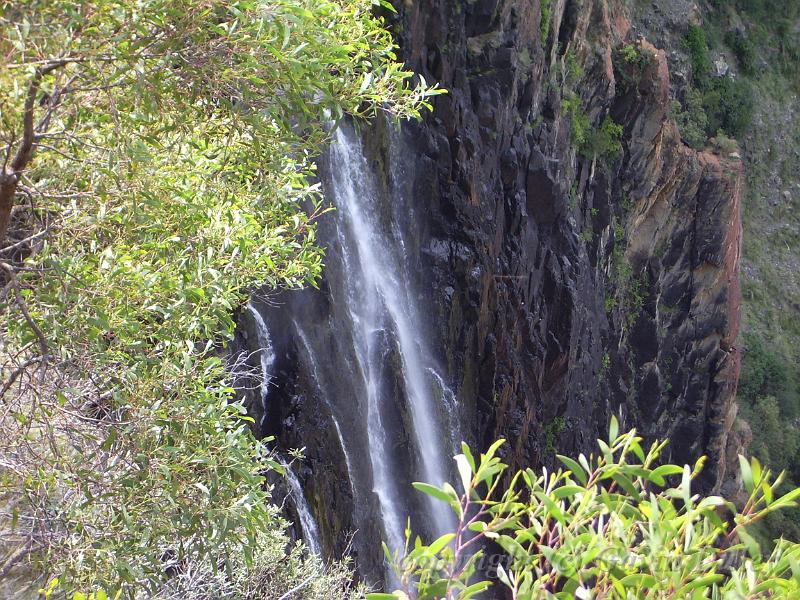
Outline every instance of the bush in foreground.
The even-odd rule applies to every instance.
[[[574,459],[558,456],[565,467],[555,472],[518,471],[505,486],[507,468],[496,455],[502,439],[476,460],[466,445],[462,445],[463,453],[455,457],[463,489],[460,494],[447,482],[440,488],[424,484],[414,484],[419,490],[449,504],[459,520],[457,529],[426,546],[418,538],[402,557],[390,557],[401,588],[391,593],[368,595],[369,600],[430,599],[465,599],[475,597],[494,585],[486,570],[488,548],[498,547],[500,561],[488,561],[509,597],[519,600],[546,598],[651,598],[800,598],[800,546],[780,539],[770,557],[765,556],[747,529],[773,511],[796,505],[800,488],[777,496],[776,492],[784,475],[774,476],[757,462],[741,458],[742,479],[749,496],[741,511],[721,497],[693,494],[691,483],[702,468],[702,459],[693,467],[657,463],[666,442],[654,443],[646,452],[634,430],[618,436],[617,420],[612,420],[608,444],[599,440],[599,453]]]

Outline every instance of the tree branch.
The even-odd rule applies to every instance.
[[[0,569],[0,580],[6,577],[11,571],[14,566],[31,552],[34,545],[33,539],[30,539],[17,549],[5,562]]]
[[[23,110],[23,130],[22,137],[10,165],[4,166],[0,176],[0,243],[5,241],[10,223],[14,199],[21,173],[31,160],[36,140],[36,128],[34,122],[35,105],[43,77],[70,62],[65,59],[51,61],[36,69],[32,78],[29,83]]]
[[[39,343],[42,360],[42,369],[46,366],[48,355],[49,357],[49,347],[45,336],[38,324],[32,318],[22,295],[16,274],[12,266],[4,262],[0,262],[0,267],[8,274],[11,285],[15,292],[15,299],[26,321],[35,334]]]
[[[34,116],[35,104],[43,77],[53,71],[67,64],[64,60],[57,60],[36,69],[30,82],[24,106],[23,123],[23,133],[22,140],[11,163],[11,171],[18,172],[26,167],[32,156],[35,133],[34,120]]]
[[[17,367],[14,370],[0,388],[0,399],[2,399],[18,378],[28,367],[40,361],[45,357],[41,356],[37,356],[25,361]]]

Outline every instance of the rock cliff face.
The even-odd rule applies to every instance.
[[[733,484],[726,457],[736,454],[728,447],[739,366],[738,352],[741,165],[736,158],[688,149],[669,117],[669,75],[664,52],[631,37],[624,8],[606,0],[475,0],[471,1],[405,0],[391,22],[410,68],[448,89],[422,123],[406,125],[398,135],[381,123],[364,132],[366,154],[385,189],[402,189],[406,260],[433,340],[431,351],[455,394],[464,439],[481,448],[500,436],[509,440],[505,458],[515,466],[552,464],[554,450],[567,453],[590,449],[614,412],[648,436],[669,437],[672,461],[690,462],[705,453],[709,458],[700,483],[707,490]],[[280,298],[264,312],[275,331],[276,377],[263,433],[276,435],[281,447],[307,447],[302,478],[328,553],[344,552],[348,532],[359,529],[352,545],[361,573],[370,580],[381,578],[375,533],[352,515],[370,511],[369,500],[358,499],[348,478],[348,468],[309,358],[286,324],[302,319],[324,323],[331,310],[324,282],[321,290]],[[603,150],[598,134],[607,118],[623,127],[620,153]],[[243,319],[239,344],[249,344],[247,320]]]
[[[434,1],[405,3],[401,31],[407,61],[429,80],[440,81],[451,93],[439,99],[432,117],[411,129],[410,144],[417,150],[420,178],[431,186],[426,197],[431,222],[421,240],[420,268],[432,263],[433,289],[439,292],[441,335],[462,404],[472,409],[480,444],[503,435],[514,442],[513,459],[522,464],[548,462],[548,445],[571,451],[586,448],[604,428],[610,410],[619,410],[646,434],[670,437],[673,460],[684,461],[707,452],[706,487],[718,486],[725,475],[724,450],[731,423],[739,360],[734,343],[738,333],[741,169],[739,161],[705,152],[699,154],[684,146],[669,115],[669,76],[665,55],[642,40],[628,40],[629,25],[623,12],[613,13],[606,1],[552,1],[550,28],[541,24],[541,3],[487,0],[455,7]],[[624,127],[621,158],[592,160],[576,152],[570,134],[572,117],[561,108],[569,93],[578,95],[595,129],[608,116]],[[622,44],[632,42],[642,60],[627,61],[615,54]]]

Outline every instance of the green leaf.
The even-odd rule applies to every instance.
[[[752,559],[758,562],[761,558],[761,551],[759,543],[754,539],[744,527],[739,527],[736,531],[738,536],[745,545]]]
[[[721,574],[708,574],[710,575],[705,575],[691,581],[679,589],[676,594],[676,598],[683,598],[689,591],[708,588],[714,584],[721,582],[725,577]]]
[[[575,460],[565,456],[556,454],[557,458],[565,465],[580,482],[582,485],[586,486],[588,482],[587,473]]]
[[[637,501],[641,501],[641,497],[638,491],[628,477],[621,472],[617,472],[612,475],[612,479],[621,487],[627,492],[629,496]]]
[[[558,520],[561,525],[566,525],[566,517],[564,513],[552,499],[546,493],[535,491],[535,496],[541,499],[545,506],[549,515]]]
[[[755,487],[752,469],[749,461],[742,455],[738,455],[743,483],[747,492],[751,494]]]
[[[459,593],[458,598],[460,600],[468,600],[477,594],[482,592],[488,589],[493,584],[489,581],[482,581],[468,586]]]
[[[609,443],[615,442],[619,436],[619,424],[616,416],[612,414],[610,419],[609,434],[609,440],[608,438]]]
[[[645,588],[655,588],[658,582],[656,578],[650,574],[639,573],[627,575],[618,582],[624,587],[629,588],[633,588],[640,592]]]
[[[435,486],[421,482],[413,482],[412,484],[414,488],[432,497],[447,503],[449,504],[453,497],[445,491]]]
[[[553,494],[557,500],[568,498],[580,493],[585,493],[586,489],[582,487],[573,485],[567,485],[554,489]]]
[[[455,533],[448,533],[440,537],[428,546],[428,551],[433,554],[437,554],[455,538]]]
[[[461,480],[464,491],[468,493],[470,491],[473,472],[468,458],[463,454],[459,454],[454,457]]]
[[[464,442],[461,442],[461,447],[462,453],[466,458],[469,464],[471,472],[474,473],[476,470],[476,465],[475,460],[468,445]]]

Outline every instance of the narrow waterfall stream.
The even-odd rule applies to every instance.
[[[322,556],[322,549],[319,531],[316,521],[305,498],[304,492],[300,482],[288,463],[283,462],[281,463],[285,470],[285,476],[289,490],[289,496],[294,503],[299,519],[304,541],[311,553],[317,556]]]
[[[321,171],[326,198],[336,209],[320,223],[319,238],[327,248],[321,289],[284,293],[272,302],[249,304],[244,345],[263,372],[262,384],[251,391],[251,405],[259,408],[259,429],[263,435],[275,435],[280,449],[305,448],[302,480],[290,471],[286,476],[305,540],[311,550],[331,556],[351,551],[364,578],[376,584],[391,576],[385,569],[380,544],[383,540],[394,553],[404,548],[407,519],[411,518],[413,532],[430,539],[452,530],[455,519],[447,506],[416,491],[410,484],[416,480],[438,485],[451,479],[452,451],[460,438],[456,398],[433,354],[429,311],[419,271],[408,251],[413,218],[404,208],[406,189],[391,183],[404,181],[400,159],[393,162],[382,180],[364,154],[360,137],[347,124],[337,129]]]
[[[358,371],[355,376],[359,377],[366,395],[370,461],[372,465],[374,490],[379,499],[387,543],[392,551],[402,548],[406,516],[394,500],[404,492],[395,487],[403,484],[392,472],[387,458],[393,450],[387,443],[383,405],[394,400],[382,392],[381,375],[385,355],[379,351],[385,334],[390,335],[400,354],[406,397],[412,422],[414,446],[421,469],[417,476],[423,481],[439,485],[447,479],[446,450],[442,428],[433,399],[430,379],[426,374],[427,354],[422,333],[414,325],[419,322],[403,273],[401,249],[392,236],[382,230],[378,217],[382,208],[375,203],[378,196],[372,174],[355,135],[339,127],[330,151],[330,164],[332,189],[337,210],[337,234],[345,265],[346,302],[353,328]],[[430,499],[428,505],[434,534],[439,535],[449,530],[451,514],[444,504]]]
[[[263,427],[263,422],[267,413],[269,390],[275,359],[275,355],[267,326],[261,313],[254,307],[252,303],[247,303],[247,309],[253,319],[256,326],[256,339],[258,347],[254,350],[258,352],[261,366],[260,398],[262,413],[261,421],[258,426]]]
[[[252,303],[247,303],[247,309],[256,327],[256,338],[261,368],[261,380],[260,384],[261,406],[263,413],[261,418],[262,422],[266,418],[271,381],[274,376],[273,371],[275,360],[275,354],[267,325],[262,315]],[[294,504],[297,512],[304,540],[309,549],[314,555],[322,556],[322,551],[318,527],[307,502],[300,482],[288,463],[280,461],[284,469],[290,498]]]

